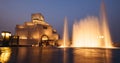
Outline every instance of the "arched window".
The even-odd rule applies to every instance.
[[[46,41],[49,40],[47,35],[43,35],[41,38],[42,41]]]

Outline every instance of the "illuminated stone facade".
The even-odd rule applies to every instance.
[[[41,40],[48,40],[50,43],[50,41],[53,42],[57,41],[59,39],[59,35],[57,33],[55,29],[53,29],[51,25],[49,25],[46,21],[45,23],[44,16],[40,13],[34,13],[36,14],[32,14],[31,17],[31,21],[30,22],[26,22],[22,25],[16,25],[16,35],[18,35],[20,39],[20,43],[18,44],[23,45],[30,45],[37,44],[41,42],[43,41]]]

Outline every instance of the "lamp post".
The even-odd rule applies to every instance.
[[[6,31],[2,31],[1,36],[2,34],[3,40],[9,40],[9,39],[11,36],[11,32]]]
[[[2,34],[3,40],[3,46],[8,46],[9,44],[9,43],[11,36],[11,32],[7,31],[2,31],[1,36]]]

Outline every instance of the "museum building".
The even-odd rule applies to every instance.
[[[45,41],[46,42],[48,42],[53,45],[55,44],[55,41],[56,43],[59,38],[59,35],[55,29],[53,29],[53,27],[45,21],[44,16],[40,13],[35,13],[31,15],[31,21],[27,22],[23,23],[25,24],[20,25],[16,25],[15,30],[17,37],[18,35],[20,40],[19,41],[19,45],[36,45],[41,43]]]

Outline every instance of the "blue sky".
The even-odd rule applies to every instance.
[[[100,5],[102,0],[0,0],[0,31],[7,30],[12,32],[13,33],[15,32],[15,28],[16,24],[22,24],[26,21],[30,21],[31,19],[31,14],[34,13],[42,13],[44,16],[46,21],[54,27],[62,37],[63,29],[64,17],[67,16],[69,27],[69,33],[71,37],[72,25],[74,21],[75,20],[79,20],[85,18],[87,16],[99,16],[100,12]],[[120,42],[120,25],[120,0],[104,0],[105,2],[107,13],[108,20],[112,37],[113,41],[116,42]]]

